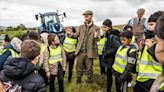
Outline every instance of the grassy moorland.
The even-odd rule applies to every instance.
[[[74,66],[73,75],[73,79],[71,83],[67,82],[68,72],[68,70],[66,71],[64,79],[64,84],[65,92],[105,92],[107,83],[106,76],[104,75],[100,75],[99,61],[100,60],[96,59],[94,61],[94,67],[93,72],[94,70],[93,80],[92,78],[93,83],[89,84],[86,83],[87,78],[84,74],[83,79],[83,81],[81,85],[77,85],[76,82],[76,75],[75,68]],[[1,31],[0,34],[8,34],[11,38],[17,36],[15,37],[20,37],[28,31],[26,30],[17,30],[13,31]],[[120,25],[112,27],[115,28],[121,31],[122,30],[124,26],[123,25]],[[116,92],[115,89],[115,84],[113,80],[113,84],[111,92]],[[129,92],[133,92],[132,90],[132,86],[130,89],[129,87]],[[56,83],[56,90],[58,90],[57,80]],[[133,84],[134,87],[135,82],[132,82]],[[49,92],[48,89],[46,90]],[[114,76],[113,79],[114,81]]]

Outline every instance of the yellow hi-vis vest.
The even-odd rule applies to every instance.
[[[112,67],[115,71],[119,73],[123,73],[127,64],[129,62],[127,61],[127,53],[129,49],[129,47],[123,48],[123,49],[122,48],[123,46],[120,46],[119,49],[117,51],[116,55],[115,55],[115,61]],[[135,49],[132,49],[129,52],[132,52],[135,51]],[[122,50],[121,49],[122,49]]]
[[[132,37],[131,43],[135,43],[135,39],[136,39],[134,35]]]
[[[155,79],[161,74],[162,74],[163,69],[160,63],[156,62],[151,55],[147,52],[148,48],[149,47],[145,46],[140,60],[139,61],[138,70],[139,68],[137,79],[137,81],[142,82],[144,82],[150,79]]]
[[[98,55],[102,55],[102,52],[106,42],[106,37],[101,38],[97,43],[98,49]]]
[[[77,39],[71,38],[67,36],[66,37],[63,44],[64,50],[68,52],[74,52],[76,47],[77,41]]]
[[[162,83],[161,84],[159,88],[160,88],[160,91],[164,91],[164,82]]]
[[[19,57],[19,54],[13,50],[11,49],[9,49],[11,53],[11,56],[14,57]]]
[[[7,50],[9,50],[11,52],[11,56],[12,58],[15,57],[19,57],[20,55],[18,53],[11,49],[5,49],[1,51],[0,55],[1,55]]]
[[[4,50],[0,51],[0,55],[2,55],[6,50],[7,49],[2,49]]]
[[[49,64],[56,64],[58,62],[62,62],[63,61],[62,56],[62,50],[61,46],[56,47],[58,48],[53,48],[49,47],[49,54],[50,52],[49,56],[50,54],[49,59]]]

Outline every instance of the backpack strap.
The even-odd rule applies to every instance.
[[[131,45],[128,49],[127,54],[127,58],[129,56],[130,52],[131,48],[132,49]]]
[[[49,52],[49,58],[50,56],[50,50],[49,46],[47,46],[48,54]]]
[[[135,49],[136,48],[132,45],[131,44],[127,52],[127,55],[131,54],[130,53],[131,49]]]
[[[109,40],[111,43],[113,47],[113,42],[112,37],[113,39],[113,35],[112,33],[109,37]],[[105,48],[108,46],[106,46],[107,42],[106,41],[104,48],[103,47],[103,52],[105,52]],[[108,42],[108,38],[107,36],[107,40]]]
[[[145,45],[141,50],[141,54],[139,59],[141,59],[143,52],[145,48]]]
[[[112,45],[113,47],[113,34],[111,34],[109,38]]]

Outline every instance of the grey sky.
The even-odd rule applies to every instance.
[[[125,24],[131,18],[136,16],[136,12],[138,8],[145,8],[146,12],[145,16],[147,17],[152,13],[159,10],[164,10],[164,0],[0,0],[0,25],[5,26],[15,26],[21,23],[25,24],[27,26],[38,26],[39,22],[35,20],[35,19],[34,15],[40,12],[46,12],[59,10],[60,13],[65,12],[67,13],[67,17],[64,21],[63,25],[79,25],[83,22],[83,18],[82,13],[86,10],[92,10],[94,13],[94,20],[96,24],[101,25],[102,21],[107,18],[111,18],[113,22],[113,24]]]

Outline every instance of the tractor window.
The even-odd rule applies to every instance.
[[[51,16],[46,16],[44,17],[45,21],[46,28],[47,26],[48,28],[48,24],[51,22],[56,23],[58,23],[59,20],[58,20],[57,16],[53,15],[49,15]]]
[[[55,16],[45,16],[45,20],[46,24],[48,22],[54,22],[54,23],[58,22],[58,21]]]

